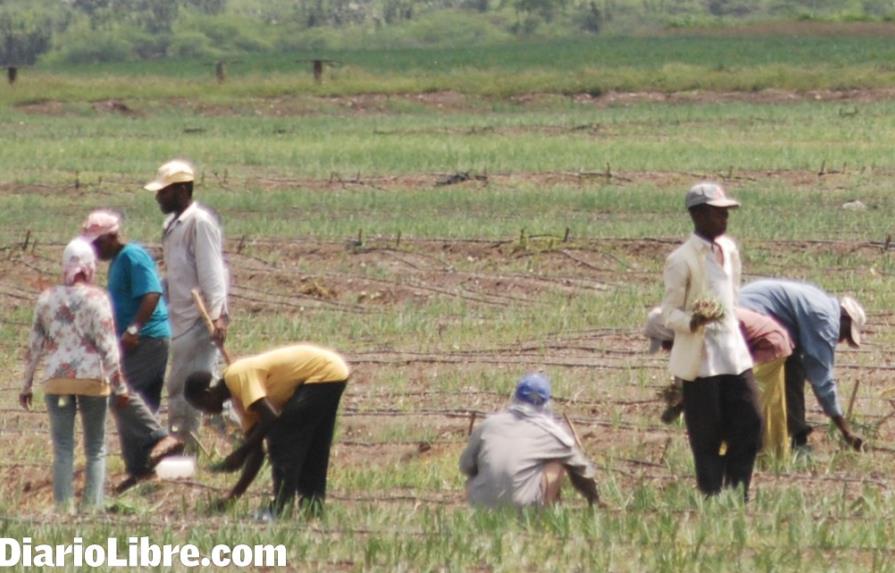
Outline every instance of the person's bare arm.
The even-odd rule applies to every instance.
[[[575,472],[569,471],[568,474],[570,481],[573,486],[588,502],[590,506],[604,507],[603,503],[600,499],[595,479],[586,477]]]
[[[144,295],[141,299],[141,301],[132,323],[140,328],[149,321],[159,302],[161,294],[153,292]],[[122,346],[127,350],[133,350],[139,343],[139,332],[135,334],[130,334],[126,332],[121,337]]]
[[[572,452],[562,463],[568,474],[570,481],[573,486],[588,502],[591,506],[595,505],[602,506],[597,487],[595,470],[592,463],[587,458],[578,446],[573,446]]]
[[[459,467],[462,473],[471,478],[475,476],[478,472],[478,456],[482,441],[482,435],[484,424],[480,424],[477,428],[474,429],[469,438],[468,444],[462,453],[459,462]]]
[[[236,449],[221,462],[212,466],[211,470],[217,472],[234,472],[244,465],[250,454],[261,447],[264,438],[280,416],[275,407],[265,398],[260,398],[248,408],[259,416],[259,420],[248,432],[245,442]]]
[[[250,450],[246,456],[244,463],[242,472],[239,479],[232,489],[222,501],[226,504],[237,499],[242,496],[254,480],[258,473],[263,463],[264,457],[264,450],[263,446],[260,442],[255,448]]]
[[[263,463],[264,457],[263,440],[279,416],[277,410],[265,397],[251,404],[249,409],[259,415],[259,420],[248,432],[245,442],[219,463],[214,465],[210,469],[214,472],[230,472],[235,471],[241,467],[242,472],[237,482],[228,494],[217,503],[217,508],[222,508],[242,496],[254,480]]]
[[[840,415],[830,416],[834,423],[838,428],[847,444],[856,451],[861,451],[863,447],[863,440],[858,436],[852,433],[848,424],[844,417]]]

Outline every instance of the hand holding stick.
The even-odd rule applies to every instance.
[[[209,332],[222,355],[226,364],[230,365],[232,360],[228,352],[224,347],[223,342],[219,341],[214,337],[215,329],[215,325],[208,312],[201,294],[198,289],[193,289],[191,292],[196,306]]]
[[[589,505],[605,509],[609,506],[600,499],[595,480],[582,477],[576,473],[571,471],[566,471],[572,485],[588,500]],[[578,433],[571,419],[567,414],[563,414],[563,419],[571,432],[574,439],[575,443],[584,455],[583,446]]]

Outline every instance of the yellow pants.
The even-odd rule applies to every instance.
[[[784,369],[785,357],[770,362],[754,365],[753,372],[759,391],[759,402],[764,422],[763,445],[762,453],[764,457],[772,456],[784,461],[790,458],[790,443],[787,432],[787,424]]]

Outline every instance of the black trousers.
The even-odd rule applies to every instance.
[[[757,391],[751,368],[738,375],[726,375],[703,378],[683,382],[683,400],[685,421],[694,458],[698,488],[707,495],[718,494],[723,487],[738,487],[742,484],[747,499],[755,459],[761,445],[763,423],[758,403]],[[727,448],[725,455],[720,455],[719,450],[722,442],[726,442]]]
[[[787,427],[789,435],[795,446],[806,445],[808,435],[813,431],[806,421],[805,390],[806,374],[801,353],[795,352],[787,358],[785,365],[785,387],[787,411]]]
[[[271,462],[275,511],[281,513],[291,506],[297,495],[303,504],[308,503],[319,508],[325,500],[327,475],[330,452],[338,406],[347,381],[301,385],[286,405],[267,436],[268,455]]]

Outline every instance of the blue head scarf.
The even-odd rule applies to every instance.
[[[522,377],[518,383],[514,395],[515,400],[524,403],[538,407],[542,407],[550,400],[551,394],[551,387],[549,379],[545,375],[538,373],[529,373]]]
[[[517,385],[509,411],[515,414],[518,418],[523,419],[538,426],[558,439],[568,447],[572,447],[575,443],[573,438],[569,433],[554,417],[550,409],[551,387],[550,381],[545,375],[538,373],[529,373],[522,377]]]

